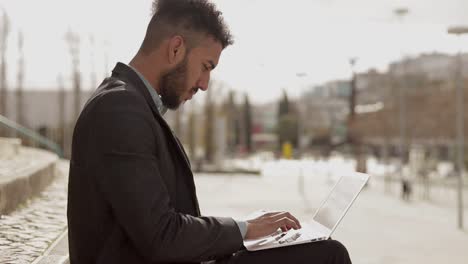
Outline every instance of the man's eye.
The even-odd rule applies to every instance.
[[[209,70],[207,66],[204,64],[203,65],[204,71],[208,71]]]

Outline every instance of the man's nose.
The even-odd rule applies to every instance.
[[[208,89],[209,79],[210,79],[209,74],[206,74],[201,77],[197,83],[197,85],[201,90],[206,91]]]
[[[206,91],[208,89],[208,85],[203,85],[199,83],[198,86],[198,88],[202,90],[202,91]]]

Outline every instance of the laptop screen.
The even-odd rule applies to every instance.
[[[369,176],[365,174],[355,173],[348,175],[342,176],[338,181],[326,200],[318,210],[314,218],[315,221],[332,230],[335,226],[341,219],[344,215],[349,207],[352,203],[363,187]]]

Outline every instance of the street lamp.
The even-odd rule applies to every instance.
[[[456,163],[458,172],[458,192],[457,196],[458,204],[458,225],[459,229],[463,229],[463,186],[464,164],[464,101],[463,97],[464,95],[464,91],[462,81],[462,61],[461,50],[459,50],[457,57],[457,61],[456,100],[457,111],[456,118],[457,140],[458,151],[457,159]],[[459,37],[464,34],[468,34],[468,26],[455,26],[448,28],[448,33],[453,34]]]
[[[399,146],[400,160],[399,173],[402,180],[403,180],[403,167],[405,163],[406,159],[406,128],[406,98],[404,89],[403,85],[400,84],[398,96],[399,102],[399,118],[400,148]],[[398,18],[401,24],[403,22],[403,18],[409,13],[409,8],[402,7],[394,9],[394,13]],[[403,62],[403,73],[402,78],[405,78],[406,70],[406,63],[403,57],[403,52],[401,51]]]
[[[347,131],[347,140],[351,147],[351,152],[352,152],[356,162],[356,171],[365,173],[367,169],[366,166],[366,162],[363,144],[361,142],[361,137],[359,133],[356,129],[353,132],[353,127],[355,127],[356,119],[357,92],[357,76],[355,68],[358,58],[353,56],[349,61],[352,73],[352,77],[350,85],[351,90],[349,98],[349,111]]]
[[[352,73],[351,86],[351,92],[349,100],[349,125],[351,128],[351,124],[354,120],[355,116],[356,96],[356,75],[355,66],[357,62],[358,58],[356,57],[352,57],[349,59],[349,63],[351,68]]]

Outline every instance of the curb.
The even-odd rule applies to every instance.
[[[68,230],[66,229],[49,247],[43,254],[43,255],[34,260],[31,264],[69,264],[68,243]]]

